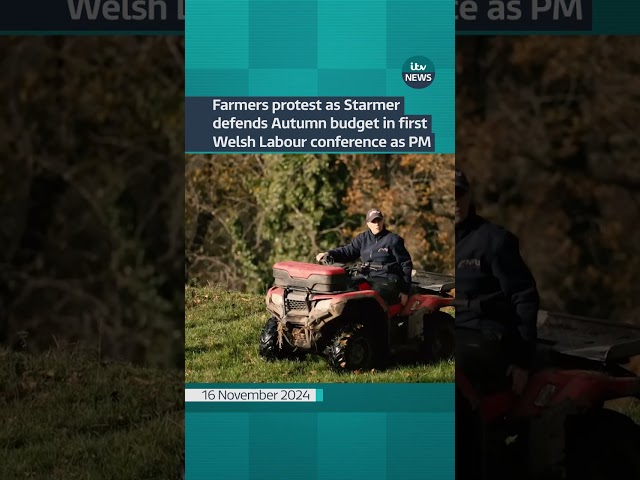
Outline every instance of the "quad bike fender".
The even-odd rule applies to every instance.
[[[374,291],[363,291],[359,292],[351,292],[337,296],[332,296],[326,299],[330,308],[326,315],[310,316],[306,327],[316,332],[322,332],[323,336],[326,328],[333,332],[334,327],[339,328],[343,321],[352,321],[356,318],[360,323],[369,324],[376,332],[380,339],[386,338],[388,342],[388,310],[383,300]],[[320,300],[317,305],[323,301],[322,296],[316,296],[313,300]]]
[[[587,410],[598,406],[607,401],[627,397],[632,397],[640,398],[640,377],[614,377],[603,373],[586,370],[555,370],[551,369],[540,372],[533,377],[514,409],[514,415],[537,415],[544,409],[567,403],[573,405],[579,410]]]
[[[346,303],[347,302],[334,302],[329,299],[322,299],[314,303],[316,304],[310,311],[306,321],[306,326],[310,328],[317,329],[321,325],[340,317],[343,313]]]
[[[568,371],[563,373],[572,377],[565,385],[554,400],[558,402],[569,399],[581,406],[588,408],[606,401],[620,398],[633,396],[640,397],[640,378],[636,377],[613,377],[603,373],[588,371]]]
[[[314,301],[327,300],[331,300],[330,306],[330,310],[340,315],[348,303],[358,301],[364,301],[375,302],[383,314],[387,313],[388,309],[384,301],[377,292],[370,290],[365,290],[361,291],[349,292],[336,295],[314,295]]]
[[[284,294],[284,289],[280,287],[275,287],[276,286],[269,288],[269,289],[265,298],[267,305],[274,300],[273,297],[274,295],[278,296],[283,296]]]
[[[417,314],[423,315],[431,312],[440,310],[441,308],[452,306],[453,298],[446,298],[434,295],[416,294],[410,297],[402,310],[401,310],[400,315],[405,316],[409,316]]]
[[[267,309],[277,316],[278,318],[282,318],[284,311],[283,305],[284,303],[284,289],[279,287],[271,287],[268,291],[265,300]]]
[[[473,409],[480,409],[485,422],[489,423],[498,418],[506,416],[517,417],[537,417],[551,411],[567,413],[585,411],[598,406],[609,400],[628,397],[640,398],[640,377],[613,377],[602,373],[585,370],[571,370],[547,369],[534,374],[530,380],[522,396],[517,396],[511,391],[498,392],[485,397],[481,396],[476,392],[471,383],[463,374],[456,374],[456,387],[468,401]]]

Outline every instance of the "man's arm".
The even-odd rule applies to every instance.
[[[362,244],[362,234],[358,234],[347,246],[338,247],[327,252],[334,260],[340,263],[344,263],[348,262],[353,261],[359,258]]]
[[[413,268],[412,259],[405,246],[404,241],[401,237],[398,237],[397,241],[393,243],[392,251],[398,263],[402,269],[404,281],[405,284],[402,287],[402,293],[408,294],[411,286],[411,276]]]
[[[494,253],[492,264],[492,269],[495,276],[499,281],[502,291],[513,307],[519,322],[518,329],[522,338],[527,343],[523,347],[529,351],[518,352],[523,367],[529,367],[534,355],[537,338],[537,318],[539,306],[539,295],[534,277],[520,255],[518,239],[512,234],[507,231]]]

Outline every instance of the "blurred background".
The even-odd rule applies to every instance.
[[[183,38],[162,36],[126,37],[44,37],[0,37],[0,93],[2,113],[0,117],[0,397],[0,478],[181,479],[184,439],[184,175],[183,152],[184,73]]]
[[[568,37],[564,36],[480,37],[457,37],[456,115],[457,163],[469,176],[479,213],[511,230],[520,237],[522,253],[537,279],[543,308],[640,325],[640,283],[638,279],[640,264],[640,132],[640,83],[635,79],[640,70],[640,37]]]
[[[37,351],[64,342],[80,342],[99,351],[102,357],[163,366],[183,365],[183,260],[184,256],[183,201],[183,38],[166,37],[0,37],[0,96],[4,110],[0,118],[0,209],[0,342],[12,344],[19,340],[29,350]]]
[[[454,155],[187,155],[186,161],[185,210],[187,282],[193,285],[220,284],[228,289],[262,294],[272,284],[272,263],[283,260],[314,262],[316,254],[347,243],[367,228],[363,217],[370,208],[381,208],[389,229],[403,237],[414,262],[414,268],[453,274],[454,267]]]

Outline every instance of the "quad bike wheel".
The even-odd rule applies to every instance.
[[[602,409],[594,413],[574,420],[569,426],[567,434],[567,480],[625,480],[640,479],[640,425],[636,424],[632,419],[618,412],[607,409]]]
[[[374,367],[375,353],[375,343],[367,328],[361,324],[348,324],[338,330],[329,343],[327,351],[328,362],[331,368],[339,372],[362,370],[369,370]]]
[[[260,355],[266,360],[271,361],[289,359],[299,359],[300,355],[295,352],[293,347],[288,343],[286,339],[282,338],[282,345],[279,345],[278,332],[278,319],[271,317],[266,323],[260,336],[259,349]]]
[[[424,316],[424,326],[423,355],[426,361],[430,363],[436,363],[453,359],[455,352],[455,330],[453,317],[443,312],[434,312]]]

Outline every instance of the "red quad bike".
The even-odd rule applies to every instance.
[[[266,305],[272,316],[266,323],[260,337],[260,355],[267,360],[298,359],[309,353],[319,354],[326,357],[330,366],[337,371],[363,371],[382,366],[391,355],[410,350],[419,354],[424,362],[434,362],[454,358],[454,319],[440,309],[450,305],[453,298],[448,292],[455,286],[453,276],[414,271],[411,291],[407,302],[404,306],[399,303],[388,305],[378,293],[372,289],[365,275],[382,266],[368,263],[351,266],[333,264],[331,257],[325,257],[322,265],[291,261],[276,263],[273,267],[274,285],[266,294]]]
[[[457,469],[471,468],[472,475],[464,478],[485,479],[535,479],[624,480],[640,479],[640,427],[630,417],[604,407],[606,401],[629,397],[640,398],[640,378],[625,368],[630,358],[640,354],[640,327],[616,326],[599,320],[542,311],[539,316],[539,366],[533,370],[524,394],[518,397],[509,390],[482,396],[474,389],[468,379],[458,371],[456,377],[457,400],[470,407],[473,428],[470,432],[475,458],[462,460]]]

